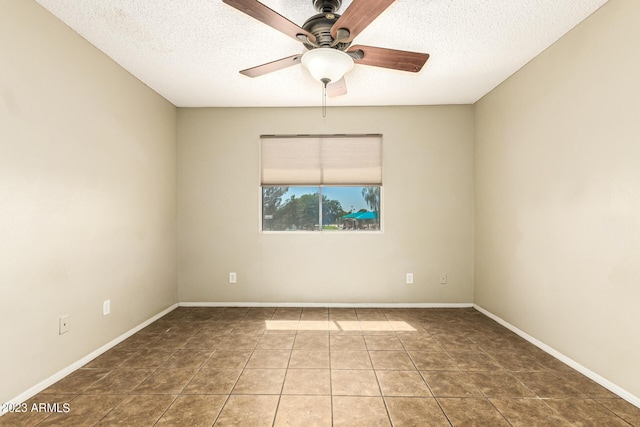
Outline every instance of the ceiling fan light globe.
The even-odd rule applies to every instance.
[[[303,54],[301,61],[303,65],[309,72],[313,78],[323,83],[328,80],[330,82],[335,82],[339,80],[354,67],[354,60],[345,52],[332,48],[316,48]]]

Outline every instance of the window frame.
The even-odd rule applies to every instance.
[[[258,229],[260,234],[300,234],[304,235],[315,234],[365,234],[369,235],[374,234],[382,234],[384,231],[384,194],[383,139],[382,134],[349,134],[327,135],[261,135],[259,139],[259,160],[258,211]],[[380,148],[380,184],[287,184],[263,184],[262,145],[262,139],[273,138],[348,138],[352,137],[357,138],[379,138]],[[378,187],[380,200],[379,210],[378,229],[372,230],[324,230],[322,220],[323,213],[322,208],[322,202],[323,188],[328,188],[351,187]],[[264,230],[264,210],[263,189],[266,187],[287,187],[318,188],[318,230]]]

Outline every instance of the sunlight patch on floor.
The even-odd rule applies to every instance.
[[[287,330],[302,331],[357,331],[370,332],[374,331],[405,332],[411,332],[417,330],[405,321],[320,321],[290,320],[266,320],[266,329],[283,331]]]

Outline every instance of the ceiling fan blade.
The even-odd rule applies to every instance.
[[[342,29],[346,29],[349,33],[347,37],[341,37],[341,42],[350,42],[386,9],[396,0],[353,0],[351,4],[334,24],[331,29],[331,34],[334,39],[338,37],[338,30]]]
[[[302,55],[295,55],[288,57],[284,58],[267,63],[254,67],[240,71],[240,73],[249,77],[257,77],[269,73],[283,69],[300,63]]]
[[[411,72],[419,72],[429,58],[429,54],[376,47],[360,45],[356,45],[349,48],[348,52],[362,51],[363,57],[354,61],[358,64],[361,64],[392,69]]]
[[[343,95],[347,93],[346,81],[345,81],[344,77],[339,80],[333,83],[327,84],[327,95],[332,98]]]
[[[297,40],[299,35],[307,36],[311,41],[315,41],[315,37],[310,33],[276,12],[263,4],[256,0],[223,0],[223,2],[277,30]]]

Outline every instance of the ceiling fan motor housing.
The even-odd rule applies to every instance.
[[[335,13],[341,6],[343,0],[312,0],[313,6],[319,13],[308,19],[302,26],[302,28],[315,36],[315,42],[306,39],[300,39],[307,49],[311,50],[317,48],[324,47],[328,47],[344,51],[350,46],[351,42],[335,42],[331,34],[331,29],[340,16]]]
[[[302,42],[308,50],[316,48],[323,47],[330,47],[345,51],[350,46],[351,42],[343,42],[335,43],[330,31],[334,24],[341,16],[332,12],[327,12],[314,15],[303,24],[302,28],[315,36],[315,44],[308,40]]]

